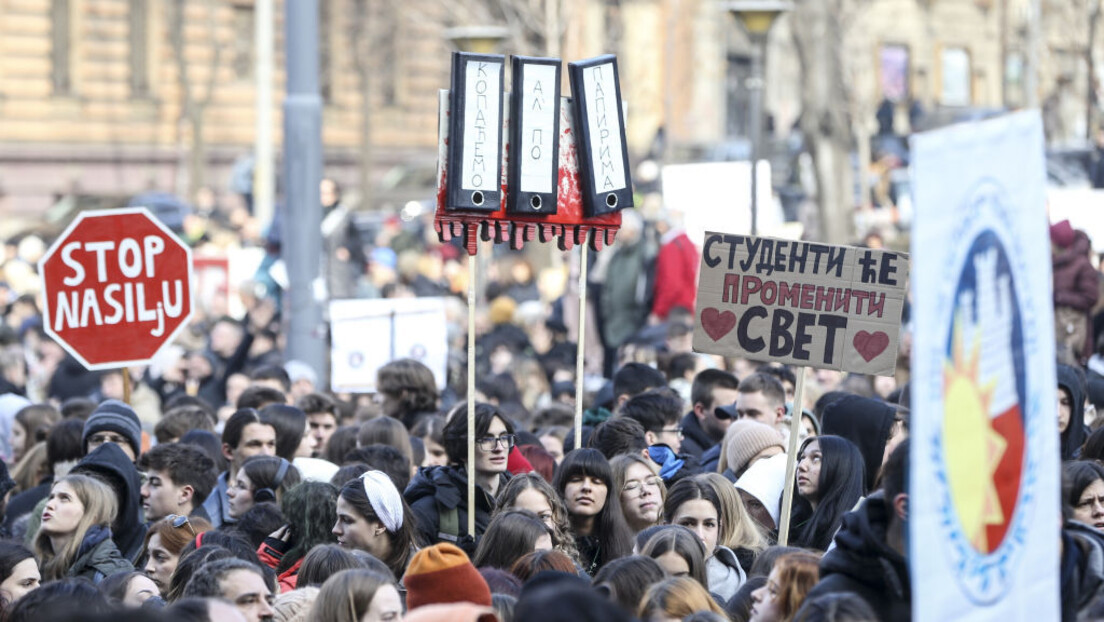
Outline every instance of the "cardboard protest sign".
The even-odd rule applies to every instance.
[[[911,382],[909,536],[913,616],[917,620],[1060,619],[1059,584],[1060,466],[1050,256],[1046,210],[1043,125],[1037,110],[918,135],[912,139],[914,195],[917,215],[913,230],[913,257],[924,269],[913,278],[914,339]]]
[[[693,342],[696,351],[868,374],[889,375],[894,372],[897,355],[898,335],[908,274],[907,254],[770,238],[707,232],[704,240],[697,295],[697,319]]]
[[[443,390],[447,376],[448,345],[444,298],[410,298],[406,299],[355,299],[330,301],[332,343],[331,352],[331,389],[336,392],[372,393],[376,391],[376,374],[379,368],[396,359],[409,358],[423,363],[433,372],[439,388]]]

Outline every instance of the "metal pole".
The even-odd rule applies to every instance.
[[[758,190],[757,167],[760,151],[760,143],[762,138],[763,114],[763,58],[766,41],[766,35],[750,34],[752,45],[752,59],[751,74],[747,82],[747,86],[750,93],[749,112],[749,136],[751,143],[751,221],[750,231],[753,236],[758,234],[757,222],[758,214]]]
[[[575,448],[583,448],[582,435],[583,405],[585,370],[585,345],[587,310],[586,308],[589,232],[579,245],[580,251],[580,264],[578,282],[579,308],[576,373],[576,396],[574,429],[575,435]]]
[[[254,175],[253,180],[254,214],[262,228],[267,227],[272,221],[274,210],[274,159],[272,117],[273,90],[274,18],[273,0],[256,0],[255,7],[255,109]]]
[[[288,324],[287,358],[304,361],[322,375],[326,369],[326,337],[322,314],[322,300],[316,293],[320,293],[321,215],[319,188],[322,173],[321,100],[319,93],[318,26],[319,19],[318,0],[295,0],[285,3],[287,93],[284,104],[284,176],[286,187],[282,213],[282,233],[283,257],[287,266],[290,284],[286,304]]]
[[[468,288],[467,394],[466,398],[467,406],[467,476],[468,480],[467,493],[467,525],[468,533],[474,540],[475,536],[475,481],[476,475],[475,462],[476,428],[475,405],[475,368],[476,362],[475,351],[476,331],[475,324],[476,302],[476,277],[477,263],[475,255],[468,255],[468,262],[469,281]]]

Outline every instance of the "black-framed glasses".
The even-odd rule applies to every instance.
[[[171,521],[172,527],[178,529],[187,526],[193,537],[197,535],[189,519],[186,515],[180,515],[172,514],[167,516],[165,520]]]
[[[477,439],[478,447],[483,451],[487,452],[494,451],[501,443],[505,450],[509,450],[514,446],[516,439],[515,435],[511,434],[504,434],[497,437],[484,437]]]
[[[683,428],[682,426],[678,426],[673,428],[662,428],[658,431],[676,434],[677,438],[682,439],[684,438]]]

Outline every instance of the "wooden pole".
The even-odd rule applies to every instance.
[[[469,254],[468,259],[468,312],[467,391],[467,437],[468,441],[467,464],[467,477],[468,481],[467,496],[468,535],[475,539],[475,448],[476,444],[475,393],[475,341],[476,337],[475,322],[476,300],[476,256]]]
[[[131,402],[131,395],[132,391],[131,380],[129,373],[129,369],[126,367],[122,367],[123,391],[123,400],[128,406]]]
[[[798,440],[802,417],[802,402],[806,368],[799,366],[796,370],[796,381],[792,411],[787,456],[787,464],[779,529],[778,546],[787,546],[793,498],[795,473],[796,472]]]
[[[587,275],[589,232],[579,246],[580,250],[580,265],[578,281],[579,309],[577,347],[576,382],[575,423],[575,448],[582,448],[582,432],[584,384],[584,354],[585,344]]]

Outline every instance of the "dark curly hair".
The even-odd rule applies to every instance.
[[[336,542],[331,530],[336,522],[336,505],[338,490],[329,482],[305,481],[291,489],[284,497],[281,503],[281,508],[292,531],[291,540],[291,547],[281,560],[276,569],[277,574],[283,573],[301,559],[316,545]]]

